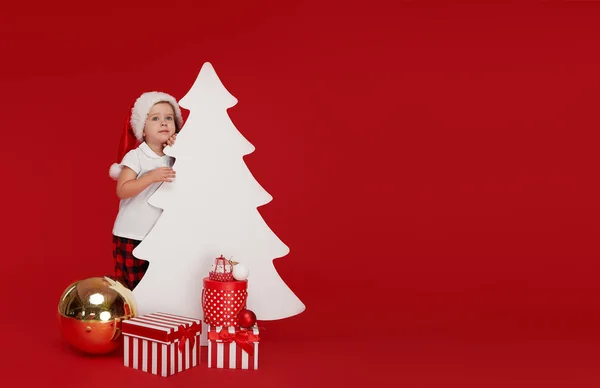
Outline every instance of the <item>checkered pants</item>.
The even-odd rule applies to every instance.
[[[142,242],[140,241],[113,235],[113,251],[115,278],[116,279],[131,290],[133,290],[141,280],[148,268],[149,262],[135,258],[131,252]]]

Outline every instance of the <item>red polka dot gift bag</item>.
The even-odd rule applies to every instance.
[[[217,258],[209,277],[203,279],[202,306],[204,314],[204,322],[209,325],[229,327],[227,326],[236,326],[238,314],[241,310],[246,308],[247,294],[247,280],[237,280],[222,274],[231,273],[232,263],[227,267],[225,261],[222,257]],[[228,280],[219,280],[227,277]]]
[[[202,295],[202,305],[204,313],[204,322],[211,325],[220,326],[236,326],[237,317],[239,312],[246,306],[247,294],[247,280],[241,281],[226,281],[228,282],[213,281],[204,277],[204,287]]]

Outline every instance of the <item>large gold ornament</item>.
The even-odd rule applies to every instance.
[[[75,282],[66,288],[58,304],[58,317],[62,335],[67,342],[82,352],[90,354],[107,354],[117,349],[121,343],[121,321],[137,316],[137,309],[132,292],[121,284],[107,277],[93,277]]]

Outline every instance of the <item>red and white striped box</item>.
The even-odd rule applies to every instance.
[[[124,340],[124,366],[166,377],[198,365],[200,361],[200,336],[202,328],[200,319],[190,318],[164,313],[155,313],[129,319],[122,322],[122,333]]]
[[[247,330],[232,326],[227,327],[208,325],[208,367],[213,368],[236,369],[249,369],[258,370],[258,365],[259,330],[257,327]]]

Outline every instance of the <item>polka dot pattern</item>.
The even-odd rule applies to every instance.
[[[209,279],[217,281],[229,281],[233,280],[233,276],[231,272],[225,272],[221,273],[212,271],[214,272],[209,272]]]
[[[204,288],[202,296],[202,303],[204,314],[204,322],[216,326],[237,326],[236,319],[238,314],[241,309],[245,308],[247,297],[247,289],[227,290]]]

